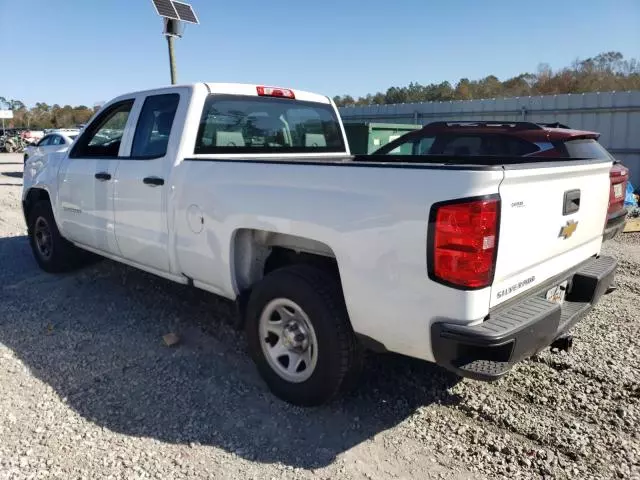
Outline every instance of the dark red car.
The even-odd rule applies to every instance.
[[[628,169],[618,162],[603,146],[598,143],[599,133],[572,129],[559,123],[541,124],[526,122],[435,122],[427,125],[421,129],[406,134],[374,152],[375,155],[402,155],[503,156],[529,156],[547,158],[574,158],[578,159],[609,158],[614,162],[610,175],[611,183],[608,215],[604,233],[604,240],[610,239],[624,229],[626,210],[624,206]]]

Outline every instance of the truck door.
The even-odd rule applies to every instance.
[[[168,229],[167,208],[168,196],[170,192],[169,177],[177,150],[179,129],[173,125],[181,96],[174,88],[170,93],[147,96],[143,95],[135,100],[142,104],[137,119],[129,156],[121,158],[115,176],[115,196],[114,200],[115,222],[115,234],[122,257],[141,265],[164,272],[170,271],[168,244]]]
[[[61,167],[59,175],[59,217],[63,234],[69,240],[112,254],[119,255],[115,236],[113,204],[115,172],[130,129],[130,114],[135,100],[131,98],[119,101],[109,106],[94,119],[81,135]]]

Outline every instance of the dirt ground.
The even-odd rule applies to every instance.
[[[325,407],[313,409],[295,408],[271,396],[247,356],[244,337],[226,324],[234,310],[228,302],[106,260],[71,274],[55,276],[40,271],[31,256],[20,206],[23,165],[21,155],[0,154],[0,449],[0,480],[35,478],[220,478],[229,479],[316,478],[365,479],[418,478],[640,478],[640,238],[630,233],[608,243],[603,250],[619,258],[618,290],[608,296],[575,328],[575,348],[571,354],[546,352],[517,366],[506,378],[492,384],[461,380],[432,365],[397,356],[371,355],[358,390]],[[162,334],[178,332],[182,343],[170,349],[162,344]]]

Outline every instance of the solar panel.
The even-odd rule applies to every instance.
[[[180,16],[178,14],[171,0],[152,0],[152,1],[157,12],[161,17],[163,17],[175,20],[180,20]]]
[[[191,5],[181,2],[176,1],[172,1],[175,8],[181,21],[190,23],[199,24],[198,19]]]

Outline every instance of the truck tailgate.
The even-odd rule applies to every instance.
[[[493,307],[569,269],[599,252],[606,220],[610,189],[609,174],[611,162],[591,161],[562,162],[505,166],[505,175],[499,189],[502,204],[497,258],[490,306]]]

